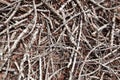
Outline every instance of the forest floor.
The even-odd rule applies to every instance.
[[[120,0],[0,0],[0,80],[120,80]]]

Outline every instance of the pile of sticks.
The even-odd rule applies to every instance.
[[[0,0],[0,80],[120,80],[120,23],[120,0]]]

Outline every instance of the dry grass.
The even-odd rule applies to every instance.
[[[0,0],[0,80],[120,80],[120,0]]]

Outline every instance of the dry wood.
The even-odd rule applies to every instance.
[[[109,80],[120,80],[120,23],[120,15],[119,17],[120,9],[119,11],[120,4],[119,0],[0,0],[0,80],[10,80],[8,79],[15,80]]]

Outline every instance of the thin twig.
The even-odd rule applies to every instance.
[[[4,22],[5,24],[9,22],[15,14],[19,8],[20,5],[22,0],[19,0],[19,1],[15,9],[6,21]]]

